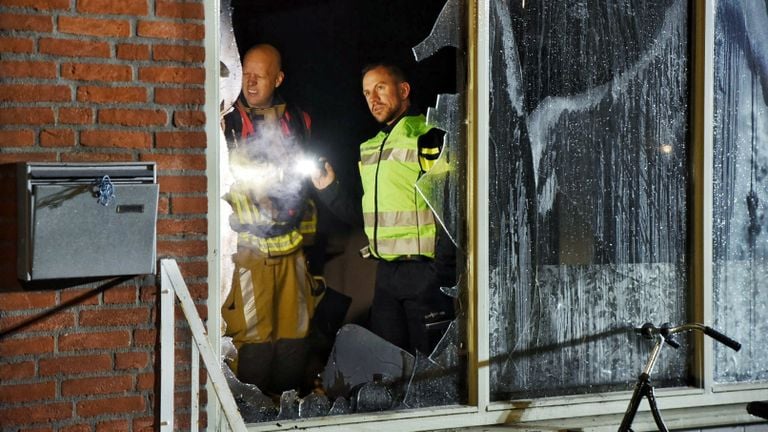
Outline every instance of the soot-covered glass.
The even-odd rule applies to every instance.
[[[765,283],[768,273],[768,223],[766,219],[766,204],[768,200],[768,77],[768,6],[765,2],[748,0],[716,1],[715,16],[713,178],[713,277],[715,326],[743,345],[739,353],[715,343],[714,379],[719,383],[768,381],[768,344],[764,343],[768,330],[768,288]]]
[[[644,365],[651,344],[631,331],[645,322],[683,323],[687,317],[687,239],[689,171],[688,126],[689,109],[690,7],[687,1],[492,0],[490,7],[490,161],[489,184],[491,398],[495,400],[552,396],[628,389]],[[667,353],[655,369],[654,382],[658,385],[686,385],[690,371],[684,356]]]

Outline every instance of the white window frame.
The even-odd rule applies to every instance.
[[[378,432],[453,428],[523,422],[538,426],[581,427],[599,430],[616,430],[629,400],[630,392],[617,392],[504,402],[490,402],[489,297],[489,228],[487,204],[489,200],[489,77],[490,56],[489,35],[490,0],[467,0],[469,18],[468,87],[468,214],[473,216],[469,229],[469,276],[470,302],[468,314],[469,341],[469,405],[371,414],[359,414],[249,425],[248,431],[269,431],[310,428],[314,430],[343,431],[374,430]],[[695,318],[706,323],[713,322],[712,269],[712,196],[713,102],[714,0],[699,0],[693,4],[694,26],[693,92],[692,147],[698,175],[694,180],[696,193],[694,241],[698,253],[694,258]],[[657,389],[657,398],[662,414],[670,427],[685,428],[755,422],[755,418],[746,413],[743,405],[753,400],[765,399],[767,384],[715,384],[713,377],[713,352],[711,339],[698,337],[695,371],[702,371],[700,388]],[[219,0],[205,0],[206,98],[207,168],[209,197],[208,214],[208,331],[213,346],[218,348],[221,335],[220,260],[220,221],[219,150],[218,74],[219,68]],[[634,424],[638,429],[654,427],[645,401]],[[208,405],[208,425],[218,425],[222,414]],[[637,365],[638,374],[643,365]]]

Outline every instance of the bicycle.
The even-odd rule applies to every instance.
[[[652,349],[645,367],[638,377],[633,394],[619,428],[619,432],[632,432],[631,426],[633,422],[642,398],[646,397],[650,406],[652,416],[660,432],[668,432],[657,406],[653,387],[650,382],[650,376],[664,344],[670,345],[674,348],[680,348],[679,344],[674,340],[673,335],[688,331],[700,331],[736,351],[740,350],[741,344],[725,335],[710,327],[695,323],[684,324],[679,326],[672,326],[667,322],[658,327],[650,323],[646,323],[641,327],[634,330],[647,339],[656,339],[656,343]]]

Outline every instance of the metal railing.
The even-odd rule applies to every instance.
[[[208,335],[175,260],[164,259],[160,261],[161,285],[160,335],[161,345],[160,432],[172,432],[174,428],[175,357],[175,301],[177,297],[192,334],[191,384],[190,419],[190,432],[196,432],[199,427],[199,359],[202,357],[207,373],[209,381],[223,412],[225,421],[220,422],[218,430],[229,430],[239,432],[245,432],[247,429],[222,371],[221,364],[209,340]]]

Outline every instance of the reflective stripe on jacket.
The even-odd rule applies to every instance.
[[[420,168],[418,138],[433,128],[426,123],[423,115],[406,116],[399,120],[389,134],[383,131],[360,145],[361,159],[360,171],[364,191],[362,206],[365,230],[372,255],[378,258],[389,261],[404,257],[418,256],[434,258],[436,229],[434,217],[423,197],[416,191],[415,184],[423,172]]]

